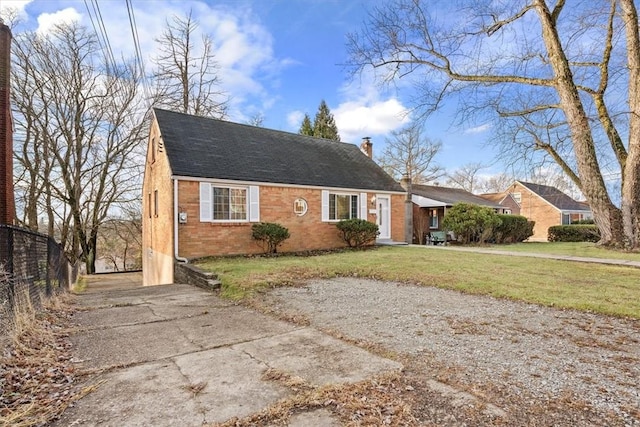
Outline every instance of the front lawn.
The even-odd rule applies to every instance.
[[[491,245],[482,248],[485,249],[490,249],[520,252],[540,253],[558,255],[566,255],[582,257],[599,258],[619,259],[623,260],[640,261],[640,253],[619,251],[596,246],[596,243],[586,242],[525,242],[521,243],[504,245]]]
[[[241,299],[270,287],[298,284],[313,278],[329,278],[343,276],[354,276],[432,286],[564,308],[569,308],[619,316],[640,317],[640,269],[524,257],[504,256],[465,252],[427,250],[420,247],[380,247],[375,249],[360,251],[350,251],[305,257],[297,256],[216,258],[202,261],[197,264],[202,268],[218,273],[222,282],[222,295],[229,298]]]

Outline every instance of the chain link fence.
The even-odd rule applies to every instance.
[[[36,309],[40,307],[44,298],[49,297],[57,293],[68,291],[77,279],[78,269],[70,263],[59,244],[53,239],[45,235],[14,226],[0,224],[0,335],[5,335],[13,324],[15,311],[22,304],[29,304]]]

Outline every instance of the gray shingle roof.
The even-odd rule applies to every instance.
[[[567,211],[589,211],[590,209],[587,203],[574,200],[570,197],[556,188],[551,186],[518,181],[522,185],[538,195],[555,207],[560,210]]]
[[[173,175],[189,177],[235,180],[265,183],[274,183],[382,191],[404,191],[400,185],[354,145],[274,130],[162,110],[154,109],[155,114]]]
[[[412,191],[413,194],[442,202],[452,206],[453,205],[460,202],[495,208],[503,207],[500,204],[475,195],[463,189],[435,186],[412,184]]]

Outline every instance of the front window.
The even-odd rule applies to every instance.
[[[247,220],[247,193],[245,188],[213,187],[213,220]]]
[[[356,218],[358,217],[358,195],[329,194],[329,220],[340,220]]]
[[[433,209],[430,211],[429,222],[429,228],[432,229],[437,229],[438,227],[438,213],[437,209]]]

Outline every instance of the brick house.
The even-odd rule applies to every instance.
[[[510,193],[506,192],[507,193],[490,193],[480,194],[479,196],[490,201],[491,202],[498,205],[503,206],[503,213],[516,215],[520,215],[520,205],[518,204]]]
[[[344,246],[337,233],[335,225],[340,219],[363,218],[378,224],[380,228],[380,239],[404,241],[406,191],[371,159],[371,143],[367,138],[360,149],[355,145],[219,120],[155,109],[150,132],[143,187],[143,284],[173,283],[173,262],[214,255],[247,254],[261,253],[262,249],[251,237],[251,225],[257,222],[276,222],[288,228],[291,236],[278,250],[284,252],[335,248]]]
[[[511,213],[508,208],[496,202],[491,201],[462,189],[439,186],[413,184],[411,188],[413,207],[414,243],[428,243],[431,233],[442,231],[442,221],[448,209],[457,203],[465,203],[488,207],[495,210],[498,213]]]
[[[515,181],[507,190],[502,193],[487,195],[491,200],[501,197],[506,200],[510,197],[516,202],[519,208],[519,214],[534,222],[533,236],[530,237],[529,241],[546,241],[548,236],[548,228],[555,225],[565,225],[577,220],[592,219],[592,214],[588,203],[575,200],[556,188],[551,186],[530,183],[522,181]]]

